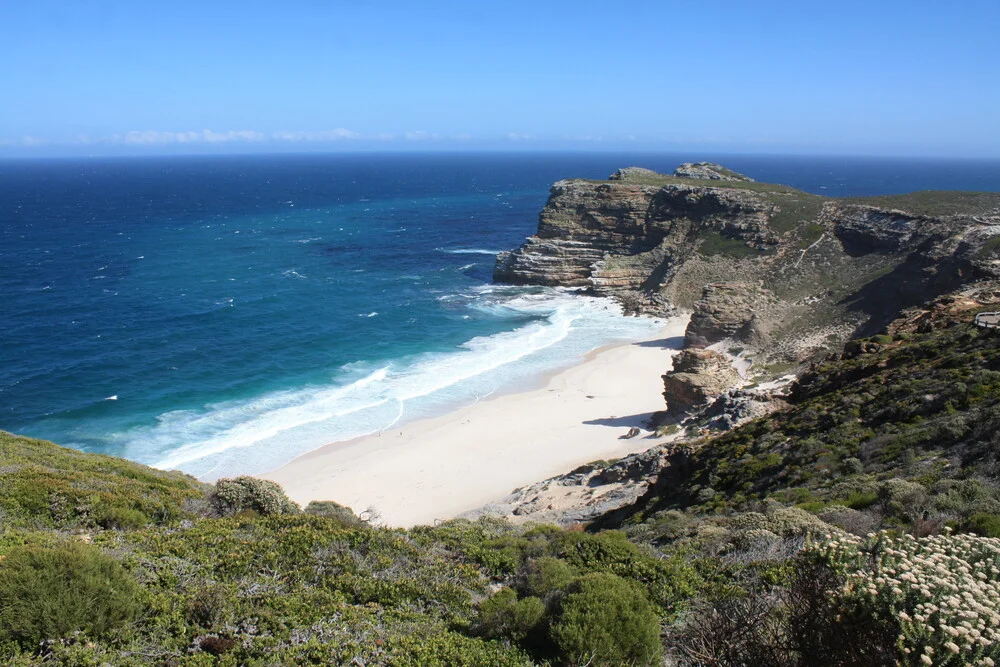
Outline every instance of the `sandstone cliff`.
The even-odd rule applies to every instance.
[[[901,311],[971,281],[1000,276],[1000,194],[947,192],[873,198],[829,199],[779,185],[760,183],[715,164],[684,164],[671,176],[633,167],[618,170],[608,181],[573,179],[556,182],[540,217],[537,233],[516,250],[499,255],[493,278],[498,282],[580,287],[595,295],[616,297],[631,309],[665,316],[678,308],[694,312],[686,344],[698,348],[729,339],[756,353],[755,366],[806,362],[838,349],[847,338],[879,331]]]

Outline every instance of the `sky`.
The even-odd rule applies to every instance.
[[[742,153],[1000,157],[1000,0],[813,1],[531,0],[212,1],[0,0],[0,156],[27,156],[389,150],[692,150]]]

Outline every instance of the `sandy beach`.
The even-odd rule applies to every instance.
[[[262,476],[280,483],[292,499],[303,505],[313,500],[333,500],[360,512],[370,507],[376,509],[385,525],[407,527],[450,518],[504,496],[516,488],[566,472],[583,463],[622,456],[647,449],[655,443],[646,432],[632,439],[619,439],[633,426],[641,427],[653,412],[663,409],[661,374],[670,368],[672,355],[680,348],[687,317],[672,318],[656,336],[648,340],[610,346],[593,351],[579,364],[550,377],[543,388],[519,393],[499,395],[436,418],[412,422],[375,435],[327,445]]]

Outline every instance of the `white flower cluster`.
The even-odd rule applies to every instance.
[[[881,618],[896,618],[900,626],[899,648],[910,665],[993,665],[1000,660],[1000,539],[950,534],[918,538],[908,535],[896,537],[881,533],[864,539],[851,535],[830,535],[807,546],[807,550],[820,556],[846,576],[846,583],[841,593],[846,601],[856,604],[864,611]]]

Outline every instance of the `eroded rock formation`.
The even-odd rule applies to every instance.
[[[736,385],[740,384],[742,380],[725,355],[706,349],[685,349],[674,356],[673,369],[663,376],[664,386],[664,395],[668,414],[680,416],[692,409],[702,405]]]

